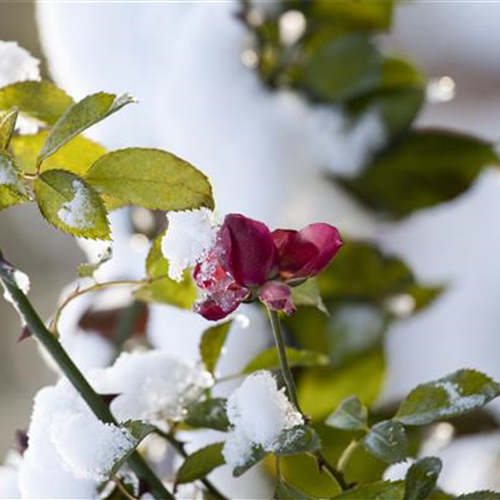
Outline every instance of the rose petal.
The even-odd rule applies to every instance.
[[[284,311],[287,315],[291,315],[296,309],[292,299],[291,288],[283,282],[271,281],[262,286],[259,293],[260,298],[271,310],[278,311]]]
[[[262,223],[238,214],[231,214],[226,217],[220,232],[220,241],[224,248],[225,265],[237,283],[246,287],[259,286],[263,284],[275,274],[277,269],[277,253],[270,230]]]
[[[301,270],[301,273],[306,272],[308,273],[301,276],[315,276],[321,272],[331,261],[335,256],[343,244],[339,231],[334,227],[325,223],[317,223],[307,226],[299,232],[301,238],[314,244],[318,248],[318,253],[315,259],[314,259]]]
[[[318,248],[311,242],[304,239],[300,233],[294,230],[287,230],[277,229],[272,234],[279,256],[279,270],[281,275],[284,279],[288,279],[301,276],[300,271],[317,257],[319,253]]]
[[[195,303],[193,307],[194,312],[199,314],[206,319],[210,321],[217,321],[226,317],[236,309],[239,305],[238,301],[234,302],[232,306],[229,310],[224,309],[216,302],[211,298],[206,299]]]

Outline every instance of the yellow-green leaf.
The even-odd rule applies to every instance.
[[[0,150],[0,210],[10,206],[22,203],[29,200],[28,193],[20,172],[14,160],[7,152]]]
[[[191,308],[197,296],[197,291],[193,281],[187,272],[180,283],[168,277],[168,262],[164,257],[161,250],[161,241],[165,233],[163,231],[154,241],[147,258],[146,263],[146,271],[149,281],[134,293],[138,299],[147,302],[155,302],[173,305],[187,309]]]
[[[86,179],[102,193],[135,205],[154,210],[185,210],[203,207],[214,208],[211,186],[206,176],[189,163],[168,152],[156,149],[140,148],[129,148],[109,153],[98,159],[86,175]]]
[[[65,145],[53,155],[45,160],[41,168],[41,171],[60,168],[64,165],[64,169],[72,172],[82,177],[98,158],[106,153],[106,149],[101,145],[82,136],[80,136]],[[11,148],[14,155],[19,163],[21,169],[27,173],[35,173],[37,157],[46,140],[48,135],[48,131],[42,131],[36,134],[19,136],[14,137],[11,142]]]
[[[52,128],[39,155],[38,163],[42,163],[47,158],[52,155],[65,144],[88,128],[109,116],[128,104],[134,102],[134,98],[128,94],[118,97],[114,94],[101,92],[86,97],[82,100],[70,107]]]
[[[34,187],[35,197],[42,214],[50,224],[74,236],[93,239],[110,240],[110,232],[107,214],[102,201],[97,192],[85,181],[80,177],[68,171],[55,169],[44,172],[35,180]]]
[[[227,321],[216,325],[206,330],[203,334],[200,343],[200,352],[201,358],[209,372],[214,373],[216,366],[231,327],[232,321]]]
[[[18,116],[18,112],[17,108],[13,108],[12,110],[7,113],[1,118],[0,123],[0,149],[7,149],[8,147],[14,131],[16,122]]]
[[[0,111],[10,111],[14,106],[18,109],[20,113],[41,121],[50,125],[55,123],[68,107],[73,104],[73,99],[52,83],[47,81],[28,81],[11,84],[0,89]]]

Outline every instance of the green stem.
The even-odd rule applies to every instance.
[[[98,419],[103,422],[118,425],[105,402],[94,390],[55,337],[46,327],[23,292],[19,289],[13,275],[13,269],[4,260],[0,250],[0,280],[6,289],[22,318],[32,334],[44,347],[72,385],[79,393]],[[152,494],[156,500],[174,499],[173,495],[169,492],[137,451],[135,451],[128,460],[129,465],[136,474],[147,483]]]
[[[344,472],[349,461],[356,450],[360,443],[356,440],[352,440],[349,444],[344,450],[338,460],[337,465],[337,470]]]
[[[277,312],[267,308],[271,326],[275,342],[277,348],[281,371],[285,384],[289,398],[296,408],[303,416],[305,421],[309,420],[301,411],[298,399],[293,375],[289,366],[286,354],[286,349],[280,320]],[[348,490],[349,486],[346,481],[342,472],[338,470],[332,465],[328,461],[321,451],[319,450],[311,454],[316,460],[320,470],[325,470],[338,484],[343,491]]]
[[[187,458],[188,454],[185,450],[184,444],[176,439],[173,434],[164,432],[157,428],[156,432],[159,436],[163,437],[183,458]],[[211,481],[206,478],[202,478],[200,481],[212,495],[216,498],[220,500],[228,500],[211,482]]]
[[[281,372],[284,380],[288,396],[291,401],[300,413],[302,413],[297,397],[295,384],[293,376],[287,360],[286,351],[280,319],[276,311],[274,311],[268,308],[268,313],[278,354]]]

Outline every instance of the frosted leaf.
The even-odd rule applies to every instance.
[[[250,375],[230,397],[227,403],[227,412],[228,418],[233,427],[228,436],[223,451],[227,463],[234,467],[242,466],[251,455],[253,446],[260,446],[266,451],[273,451],[277,440],[283,431],[302,425],[304,421],[301,415],[287,398],[283,389],[278,390],[276,379],[270,372],[262,371]]]
[[[0,88],[13,83],[30,80],[40,80],[40,68],[39,70],[40,61],[32,56],[30,53],[13,41],[0,41]]]
[[[51,438],[60,457],[65,467],[77,477],[87,479],[105,480],[115,464],[137,445],[137,440],[125,429],[109,424],[105,424],[96,419],[81,413],[59,414],[54,420],[51,431]]]
[[[147,420],[153,423],[162,420],[173,422],[183,420],[187,406],[198,399],[206,389],[213,384],[213,377],[201,366],[192,364],[176,359],[161,351],[150,351],[146,352],[124,353],[120,356],[113,366],[102,370],[94,370],[90,375],[98,392],[102,394],[120,394],[111,404],[111,409],[116,418],[121,421],[132,419],[137,420]]]
[[[95,217],[95,209],[86,187],[80,180],[74,180],[72,184],[74,192],[74,198],[70,201],[63,203],[63,204],[57,214],[60,220],[70,227],[78,229],[88,229],[93,227],[93,221]]]
[[[460,387],[449,381],[444,381],[440,382],[436,382],[434,386],[444,389],[448,397],[448,405],[453,407],[454,411],[461,413],[465,413],[469,410],[476,408],[485,404],[486,399],[484,395],[479,394],[464,396],[460,393]],[[447,408],[443,410],[444,415],[449,408]]]
[[[9,157],[5,157],[4,161],[0,162],[0,185],[9,186],[20,186],[20,178],[18,170],[15,167],[13,161]]]
[[[166,233],[162,240],[162,252],[164,256],[169,262],[169,277],[178,281],[182,281],[182,274],[185,269],[195,266],[198,262],[202,261],[214,244],[216,239],[217,229],[218,231],[214,213],[205,207],[197,210],[173,212],[167,213],[168,223],[168,228]]]

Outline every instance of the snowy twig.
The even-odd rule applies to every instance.
[[[26,295],[22,292],[13,279],[10,266],[3,259],[2,253],[0,250],[0,280],[6,289],[20,314],[32,334],[45,348],[73,386],[78,392],[96,416],[103,422],[118,425],[104,401],[94,390],[63,348],[57,339],[47,328],[32,306]],[[138,452],[134,451],[128,460],[130,466],[139,478],[143,479],[148,485],[152,494],[156,500],[174,499],[173,495],[167,490],[161,481],[150,468]]]
[[[295,384],[293,376],[287,360],[285,344],[280,320],[277,312],[267,308],[272,329],[278,353],[281,371],[286,387],[288,396],[290,400],[304,417],[305,421],[309,420],[302,412],[300,408],[297,396]],[[338,483],[342,490],[347,490],[351,487],[345,480],[343,472],[339,470],[329,463],[325,456],[318,449],[313,455],[317,463],[320,470],[324,470],[329,473],[332,478]]]

